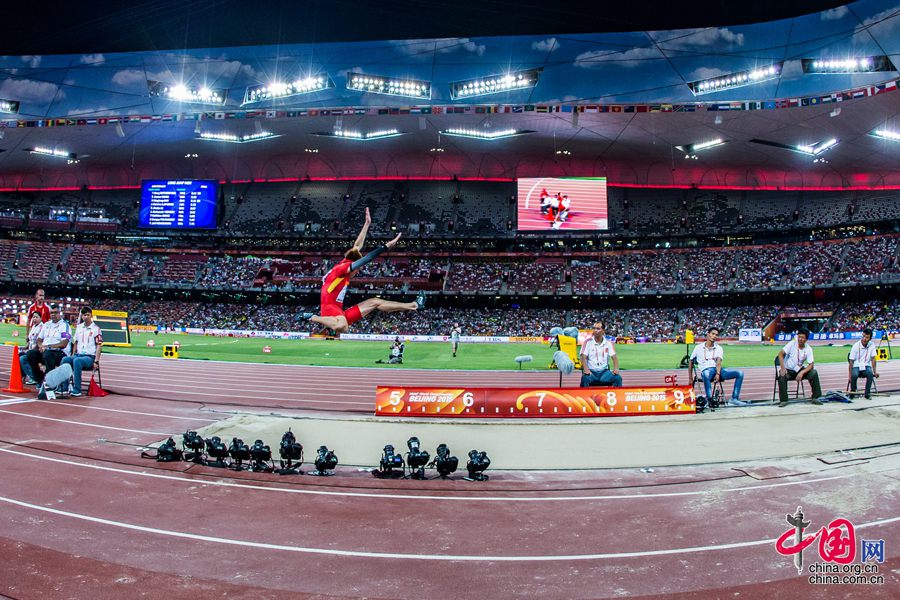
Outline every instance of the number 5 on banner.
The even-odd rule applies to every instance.
[[[389,403],[393,406],[399,405],[402,399],[403,395],[403,390],[395,390],[390,393],[390,398]]]

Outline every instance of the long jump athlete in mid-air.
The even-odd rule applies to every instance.
[[[376,310],[384,312],[413,311],[424,308],[424,295],[419,295],[414,302],[405,303],[384,300],[380,298],[370,298],[344,311],[343,302],[350,279],[364,266],[395,245],[400,238],[401,234],[364,256],[361,253],[371,221],[370,210],[366,207],[365,222],[353,246],[345,253],[344,258],[331,269],[323,279],[320,300],[320,314],[303,313],[302,318],[340,333],[348,332],[349,326]]]

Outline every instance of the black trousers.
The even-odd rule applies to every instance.
[[[26,352],[26,360],[31,367],[34,376],[34,380],[39,384],[43,382],[45,372],[50,372],[61,364],[64,354],[62,350],[53,348],[47,349],[42,353],[35,348]],[[45,366],[45,371],[41,371],[39,367],[40,363]]]

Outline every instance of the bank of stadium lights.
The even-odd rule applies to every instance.
[[[536,87],[542,68],[531,69],[454,82],[450,84],[451,99],[457,99],[465,98]]]
[[[674,147],[678,150],[685,153],[684,158],[698,160],[697,152],[709,149],[727,143],[727,141],[721,138],[717,138],[712,140],[686,145],[678,145]]]
[[[783,61],[770,65],[750,70],[737,72],[722,76],[689,82],[688,85],[694,95],[708,94],[755,84],[778,78],[782,71]]]
[[[351,130],[336,130],[330,133],[321,133],[316,135],[329,136],[344,139],[363,141],[370,141],[374,140],[400,136],[404,133],[396,129],[386,129],[384,130],[378,130],[370,132],[362,132]]]
[[[494,140],[512,137],[532,133],[532,131],[528,130],[505,129],[501,130],[487,130],[456,128],[445,129],[439,132],[443,135],[447,135],[452,136],[483,140]]]
[[[20,102],[14,100],[0,99],[0,113],[10,113],[15,114],[19,112]]]
[[[835,59],[803,58],[801,62],[804,73],[813,74],[837,74],[883,72],[888,72],[897,70],[889,57],[885,55],[867,57]]]
[[[55,158],[66,159],[68,164],[77,164],[81,161],[76,153],[58,149],[38,146],[33,148],[26,148],[25,151],[33,154]]]
[[[568,150],[558,150],[554,153],[557,155],[571,156],[572,152]]]
[[[407,97],[419,99],[431,99],[431,83],[423,80],[408,79],[356,73],[350,73],[347,77],[347,89],[369,93]]]
[[[317,148],[304,148],[304,152],[307,153],[311,153],[316,154],[314,153],[319,153],[319,149]]]
[[[900,132],[893,131],[884,129],[878,129],[871,132],[872,136],[887,140],[896,142],[900,142]]]
[[[224,105],[227,95],[225,90],[209,88],[205,86],[197,87],[192,87],[181,84],[168,84],[158,81],[148,80],[147,83],[150,96],[161,97],[173,101],[188,103],[207,104]]]
[[[831,138],[814,144],[798,145],[793,148],[802,153],[813,156],[817,156],[835,146],[839,141],[835,138]]]
[[[201,132],[199,138],[203,140],[224,142],[229,143],[246,143],[260,141],[280,137],[280,135],[264,131],[260,131],[254,133],[241,135],[228,133]]]
[[[242,105],[289,97],[321,91],[334,87],[333,80],[327,74],[308,77],[289,82],[277,82],[247,87]]]

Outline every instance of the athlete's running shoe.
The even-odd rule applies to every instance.
[[[421,294],[416,297],[415,302],[419,311],[425,308],[425,294]]]

